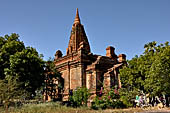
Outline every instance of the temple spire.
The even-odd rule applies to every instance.
[[[79,13],[78,14],[78,9],[77,7],[76,14],[73,26],[72,27],[70,38],[67,50],[67,55],[72,53],[74,52],[78,52],[78,50],[82,50],[86,52],[84,53],[89,53],[90,51],[90,47],[85,31],[83,26],[80,22]]]
[[[79,12],[78,11],[78,7],[76,10],[76,16],[74,22],[75,23],[73,24],[80,23]]]

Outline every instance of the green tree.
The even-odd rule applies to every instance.
[[[22,94],[27,94],[25,90],[26,89],[24,89],[20,87],[22,84],[23,83],[18,83],[18,77],[10,76],[6,76],[6,78],[2,80],[0,80],[0,101],[4,106],[6,110],[6,113],[8,112],[8,108],[11,102],[13,102],[19,99],[19,100],[26,97],[27,96]]]
[[[2,80],[6,78],[6,76],[17,76],[18,78],[18,83],[25,83],[23,84],[22,85],[22,89],[23,88],[31,94],[35,94],[35,90],[41,86],[44,80],[44,62],[42,58],[42,55],[39,55],[37,51],[34,48],[30,47],[25,47],[24,43],[19,40],[19,35],[18,35],[14,33],[10,36],[6,35],[4,37],[0,37],[0,47],[1,45],[0,52],[0,79],[2,79]]]
[[[1,79],[5,78],[5,70],[3,69],[8,68],[10,67],[10,62],[9,60],[11,55],[13,55],[17,52],[21,52],[24,48],[25,49],[24,43],[20,41],[18,37],[20,37],[16,34],[13,34],[9,36],[7,35],[3,36],[5,37],[0,37],[0,77]]]
[[[170,57],[170,46],[168,42],[164,43],[166,44],[162,44],[158,46],[154,46],[154,51],[153,55],[152,60],[153,61],[150,67],[148,74],[146,75],[145,84],[145,88],[147,91],[148,92],[153,95],[158,95],[162,93],[165,94],[170,94],[170,89],[169,91],[170,83],[170,59],[169,61]]]

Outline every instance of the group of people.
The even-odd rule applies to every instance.
[[[159,97],[157,96],[153,97],[149,97],[149,94],[146,94],[146,96],[143,92],[142,94],[138,95],[140,96],[136,95],[135,104],[135,108],[136,106],[141,107],[145,107],[143,106],[148,107],[154,106],[152,107],[156,106],[160,106],[161,108],[165,107],[166,104],[167,106],[166,102],[165,95],[160,95]]]

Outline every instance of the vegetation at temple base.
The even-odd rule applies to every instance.
[[[168,42],[167,42],[164,44],[157,45],[156,42],[150,42],[150,43],[144,45],[145,51],[142,55],[134,57],[133,59],[128,61],[128,66],[123,68],[124,69],[120,70],[120,75],[122,87],[123,88],[120,90],[124,90],[124,95],[126,99],[134,99],[135,97],[135,93],[138,92],[142,91],[146,94],[148,94],[151,96],[149,97],[155,96],[159,96],[160,94],[164,94],[169,95],[170,93],[169,86],[170,88],[170,46]],[[132,106],[132,103],[128,103],[128,105]],[[133,92],[134,94],[134,96],[130,96]]]
[[[116,109],[114,108],[125,108],[125,106],[122,101],[121,102],[120,96],[117,91],[116,89],[110,89],[112,90],[108,91],[108,93],[105,92],[107,91],[104,91],[106,94],[105,94],[101,96],[96,96],[93,101],[91,108],[94,109],[101,109],[112,108]]]
[[[90,93],[88,89],[83,87],[82,88],[78,88],[72,92],[71,90],[70,92],[71,97],[70,95],[69,100],[69,101],[72,107],[73,106],[74,107],[87,106],[88,100],[89,96],[90,98]]]

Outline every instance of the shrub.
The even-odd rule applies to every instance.
[[[70,92],[71,94],[70,95],[72,96],[69,97],[69,101],[72,107],[73,106],[74,107],[87,106],[88,99],[90,95],[89,90],[87,88],[81,87],[83,88],[78,88],[72,92]]]
[[[96,110],[99,109],[106,109],[107,107],[105,100],[101,97],[96,96],[93,101],[92,104],[91,108]]]
[[[121,100],[120,101],[120,97],[119,94],[114,90],[116,89],[111,89],[107,94],[102,96],[103,97],[98,97],[98,96],[95,98],[94,98],[91,108],[94,109],[99,109],[114,108],[124,108],[125,106]]]
[[[126,90],[128,89],[122,88],[119,90],[120,95],[120,99],[126,107],[133,107],[134,102],[135,98],[135,96],[139,93],[135,90],[131,91]]]

